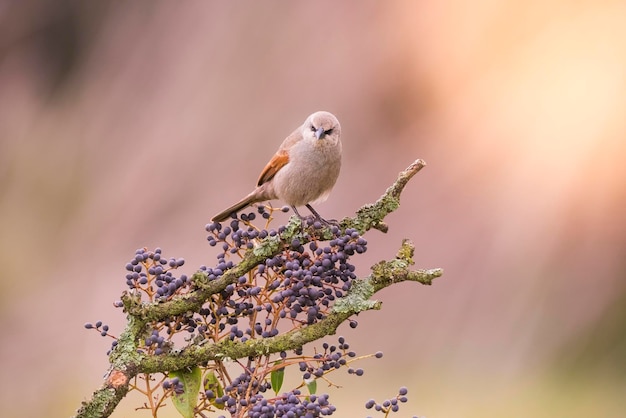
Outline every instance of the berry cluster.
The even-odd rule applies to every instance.
[[[390,412],[398,412],[399,408],[399,403],[404,403],[408,400],[406,396],[408,392],[407,387],[401,387],[397,395],[393,398],[384,401],[378,404],[375,400],[371,399],[367,401],[365,405],[366,409],[373,409],[379,412],[384,413],[386,417]]]
[[[102,321],[98,321],[94,324],[90,323],[85,323],[84,326],[87,329],[94,329],[100,332],[101,336],[105,337],[108,336],[109,326],[107,325],[102,323]]]
[[[299,238],[294,238],[282,252],[266,261],[247,277],[241,277],[238,283],[225,288],[225,296],[230,299],[230,307],[241,314],[250,313],[255,309],[278,313],[278,319],[287,318],[299,323],[312,324],[324,318],[327,311],[333,300],[342,296],[350,289],[352,281],[356,278],[354,265],[348,262],[349,257],[366,251],[367,243],[356,230],[348,229],[342,232],[338,227],[333,226],[330,231],[332,236],[325,246],[321,246],[319,241],[312,240],[306,249]],[[208,240],[211,246],[221,245],[222,253],[218,255],[218,265],[214,268],[206,268],[209,280],[217,278],[233,263],[226,260],[230,254],[240,254],[258,244],[259,240],[269,237],[281,236],[286,228],[272,229],[258,229],[250,221],[255,219],[256,214],[252,212],[231,220],[230,225],[225,227],[219,223],[208,224],[206,228],[209,233]],[[254,324],[254,329],[243,333],[250,335],[250,331],[263,337],[274,336],[277,331],[270,326],[277,320],[266,320],[265,324],[258,322]],[[309,218],[307,222],[315,229],[320,229],[323,224]],[[264,207],[260,207],[259,211],[265,218],[268,214]],[[311,236],[305,235],[303,239],[310,240]],[[240,338],[235,334],[230,337]]]
[[[266,221],[266,228],[270,224],[272,212],[276,209],[263,206],[258,206],[257,212],[241,213],[239,217],[233,217],[230,222],[229,226],[224,227],[221,223],[216,222],[206,225],[206,231],[212,233],[207,238],[210,245],[215,246],[221,243],[222,254],[218,255],[218,259],[223,258],[228,254],[237,254],[242,255],[241,249],[249,249],[253,248],[255,239],[263,239],[269,236],[276,236],[277,232],[284,233],[284,227],[280,227],[278,232],[273,229],[267,230],[258,228],[251,223],[256,219],[258,213],[262,219]],[[287,212],[290,208],[282,207],[281,212]]]
[[[145,292],[151,301],[156,299],[161,300],[165,300],[179,293],[188,283],[188,278],[185,274],[178,277],[173,276],[173,270],[184,265],[185,261],[181,258],[177,259],[172,258],[168,259],[163,258],[161,249],[157,248],[153,251],[152,252],[145,248],[136,250],[134,258],[127,263],[125,267],[128,272],[126,275],[126,284],[130,289]]]
[[[166,380],[162,383],[163,388],[166,390],[172,390],[175,394],[180,394],[184,392],[184,386],[183,384],[178,377],[174,377],[174,378]]]
[[[278,360],[273,361],[273,367],[267,367],[268,359],[256,358],[256,365],[243,366],[243,373],[231,380],[223,373],[225,378],[219,380],[230,382],[225,387],[215,383],[215,377],[205,378],[205,389],[204,396],[208,404],[228,410],[234,416],[256,416],[263,417],[286,416],[303,416],[287,414],[288,412],[299,413],[305,410],[313,415],[306,415],[313,417],[332,414],[335,408],[328,403],[329,395],[316,395],[316,378],[321,377],[343,366],[348,366],[352,362],[368,357],[382,357],[382,353],[358,357],[354,351],[349,351],[349,346],[344,337],[338,337],[338,345],[322,344],[323,352],[317,352],[312,355],[305,355],[302,349],[296,349],[293,356],[289,356],[287,352],[283,351],[279,353]],[[263,393],[272,389],[278,394],[282,383],[271,382],[273,373],[282,373],[293,365],[298,365],[303,373],[303,386],[307,386],[309,394],[302,394],[298,388],[272,399],[265,399]],[[212,371],[207,375],[216,376]],[[323,378],[328,381],[328,377]]]
[[[280,360],[275,363],[280,365],[273,368],[254,367],[244,367],[244,372],[232,380],[223,388],[214,384],[210,385],[205,384],[204,396],[208,403],[228,411],[233,416],[244,416],[264,418],[277,417],[295,417],[299,416],[316,417],[331,415],[335,412],[335,407],[329,403],[329,395],[325,394],[316,395],[316,385],[311,384],[315,379],[343,366],[348,366],[350,362],[371,356],[356,357],[356,353],[349,350],[349,346],[344,337],[338,337],[339,345],[322,344],[323,352],[308,356],[303,354],[302,349],[294,350],[294,357],[289,357],[287,352],[281,352],[279,356]],[[271,399],[267,399],[263,394],[272,388],[278,393],[279,388],[273,387],[269,377],[278,368],[282,370],[291,365],[298,364],[303,374],[303,382],[302,386],[306,385],[309,393],[305,395],[298,387]],[[381,358],[383,353],[377,353],[376,357]]]
[[[355,358],[357,354],[353,351],[349,351],[349,344],[345,342],[344,337],[339,337],[337,346],[326,343],[322,343],[323,353],[317,353],[308,361],[299,361],[299,370],[303,373],[303,380],[306,382],[312,379],[321,377],[325,374],[348,364],[350,358]],[[347,373],[352,374],[354,373],[359,376],[363,374],[362,368],[358,374],[350,367]]]
[[[207,389],[203,394],[209,402],[213,404],[224,408],[230,412],[232,416],[236,416],[244,409],[251,409],[257,402],[265,401],[263,393],[272,387],[269,382],[259,378],[254,368],[245,371],[235,378],[219,392],[225,393],[221,396],[217,396],[214,389]]]
[[[332,227],[331,232],[334,238],[324,247],[320,247],[317,242],[311,241],[308,252],[297,238],[293,240],[289,250],[266,261],[265,268],[260,269],[270,277],[280,277],[272,283],[277,291],[272,296],[272,302],[282,305],[281,317],[288,317],[294,320],[301,316],[304,323],[311,324],[325,317],[324,313],[334,299],[342,297],[344,293],[350,289],[352,280],[356,278],[354,273],[355,267],[346,260],[355,253],[363,253],[366,249],[366,242],[356,231],[348,229],[341,235],[337,227]]]
[[[118,343],[117,338],[109,333],[109,326],[101,322],[103,321],[98,321],[94,324],[90,323],[85,323],[84,326],[87,329],[92,329],[100,333],[101,337],[109,337],[113,338],[112,344],[110,350],[106,351],[108,356]]]
[[[290,417],[314,417],[327,416],[331,415],[335,412],[336,408],[328,402],[328,394],[303,396],[300,390],[295,389],[291,392],[282,394],[280,397],[271,402],[261,397],[253,398],[254,402],[247,416],[251,418]]]
[[[151,352],[156,355],[162,354],[165,350],[168,344],[168,343],[164,337],[159,335],[159,330],[153,330],[150,336],[145,339],[145,347]]]

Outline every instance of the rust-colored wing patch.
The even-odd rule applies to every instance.
[[[257,182],[257,186],[260,186],[273,178],[278,171],[289,162],[289,157],[287,151],[283,150],[279,150],[265,167],[262,172]]]

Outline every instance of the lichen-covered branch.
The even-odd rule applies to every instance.
[[[313,229],[303,228],[299,217],[293,217],[280,234],[259,239],[257,245],[247,251],[240,261],[214,280],[209,280],[205,272],[197,272],[191,278],[191,291],[174,296],[165,301],[143,302],[135,293],[125,293],[122,297],[123,306],[128,318],[128,323],[110,356],[111,367],[105,382],[77,412],[77,417],[108,417],[129,390],[129,382],[140,373],[165,373],[190,367],[216,360],[245,358],[298,349],[310,342],[335,333],[338,326],[351,316],[365,310],[380,309],[381,303],[370,299],[376,292],[397,282],[414,281],[429,285],[433,279],[442,275],[442,269],[424,270],[411,270],[414,247],[409,240],[404,241],[395,259],[388,261],[382,261],[373,266],[371,274],[365,278],[354,279],[348,291],[335,301],[328,313],[317,322],[295,328],[288,332],[265,338],[254,338],[243,341],[228,339],[194,341],[184,348],[153,355],[138,350],[139,343],[146,337],[149,324],[196,312],[248,273],[267,260],[291,247],[295,239],[303,245],[313,240],[328,240],[332,235],[329,228]],[[362,206],[353,217],[343,219],[340,223],[341,231],[351,228],[362,234],[372,228],[385,232],[388,228],[383,221],[385,216],[398,208],[400,196],[406,184],[426,164],[421,160],[417,160],[399,174],[397,179],[375,203]]]
[[[342,221],[342,226],[354,228],[363,233],[373,228],[387,233],[388,227],[383,221],[386,216],[397,209],[400,203],[400,196],[404,188],[410,179],[426,165],[425,161],[418,159],[403,171],[400,172],[396,180],[375,203],[363,205],[357,212],[355,217],[347,218]]]

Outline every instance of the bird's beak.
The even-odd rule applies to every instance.
[[[318,140],[323,138],[325,135],[325,131],[323,127],[320,127],[316,130],[315,135]]]

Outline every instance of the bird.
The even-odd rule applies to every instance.
[[[296,215],[303,219],[295,207],[306,206],[317,219],[328,224],[313,208],[310,204],[326,201],[338,178],[341,166],[342,145],[341,140],[341,126],[336,116],[326,111],[317,111],[308,116],[303,124],[286,137],[275,154],[261,172],[255,189],[238,202],[212,217],[212,222],[223,222],[233,214],[255,203],[277,199],[281,200],[291,207]]]

